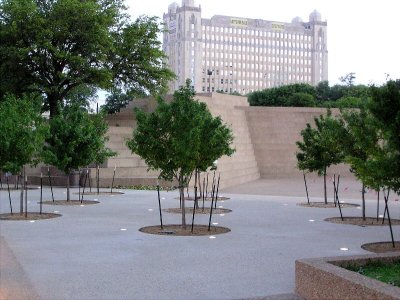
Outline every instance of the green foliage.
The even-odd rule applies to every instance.
[[[299,93],[308,94],[315,98],[316,92],[315,88],[308,84],[300,84],[296,83],[298,84],[293,84],[267,89],[261,91],[257,91],[252,93],[248,95],[248,100],[251,106],[289,106],[288,98],[294,94]]]
[[[299,107],[313,107],[317,105],[313,96],[307,93],[298,92],[293,94],[288,97],[286,105],[288,106]]]
[[[327,116],[320,115],[319,119],[314,117],[315,127],[314,129],[308,122],[306,128],[301,131],[301,135],[304,140],[296,142],[296,143],[300,151],[296,155],[298,162],[297,166],[301,170],[306,170],[312,172],[316,171],[319,175],[323,175],[328,167],[342,162],[344,158],[344,155],[338,142],[345,133],[343,129],[343,125],[341,120],[332,117],[331,112],[328,110]]]
[[[104,146],[107,139],[105,135],[107,131],[107,125],[104,121],[102,115],[89,115],[89,113],[78,105],[74,104],[60,109],[60,114],[50,120],[50,135],[45,146],[44,155],[44,161],[48,164],[53,165],[68,174],[73,170],[86,166],[94,162],[101,162],[106,158],[114,154]]]
[[[370,161],[374,156],[378,155],[380,150],[379,145],[380,139],[376,121],[367,110],[363,109],[359,110],[347,110],[342,112],[342,118],[345,131],[340,142],[342,148],[345,155],[345,160],[351,167],[357,177],[367,186],[374,188],[378,190],[381,186],[374,184],[373,176],[374,178],[373,170],[370,170]]]
[[[127,142],[128,147],[135,153],[142,157],[150,168],[161,171],[160,178],[167,180],[176,179],[185,182],[196,168],[205,170],[212,165],[214,161],[223,155],[231,155],[234,150],[230,148],[233,138],[231,131],[227,126],[223,124],[221,118],[212,116],[205,104],[194,100],[194,91],[187,82],[186,87],[182,87],[174,93],[174,100],[169,104],[160,99],[157,108],[153,113],[148,114],[136,109],[137,127],[133,134],[133,138]]]
[[[160,42],[157,35],[161,30],[161,25],[156,18],[142,17],[134,21],[129,20],[121,0],[95,0],[91,1],[69,0],[39,1],[35,0],[5,0],[0,2],[0,78],[0,99],[7,93],[19,95],[25,92],[35,91],[46,96],[44,108],[48,107],[52,118],[56,115],[61,103],[67,99],[73,99],[77,89],[83,86],[98,89],[106,89],[118,88],[134,93],[155,93],[164,90],[168,81],[174,75],[162,64],[165,56],[160,48]]]
[[[127,143],[128,148],[143,158],[150,169],[160,170],[160,178],[170,181],[174,178],[179,182],[180,193],[182,198],[182,227],[186,227],[185,214],[185,205],[183,187],[187,184],[192,173],[197,169],[204,171],[213,165],[214,161],[224,155],[230,156],[234,151],[230,146],[233,140],[232,132],[222,121],[219,117],[213,117],[205,104],[194,100],[194,91],[190,86],[190,80],[186,81],[186,86],[181,88],[174,93],[173,100],[170,104],[160,99],[157,108],[153,113],[148,114],[136,109],[137,125],[132,138]]]
[[[131,96],[124,93],[119,89],[114,89],[107,97],[104,105],[101,106],[101,110],[109,114],[112,114],[120,111],[120,109],[126,107],[128,103],[132,100]]]
[[[367,107],[368,103],[370,100],[370,98],[364,98],[348,96],[345,96],[335,101],[326,101],[322,102],[321,107],[334,108],[363,108]]]
[[[293,84],[257,91],[250,94],[249,93],[248,100],[251,106],[299,106],[310,107],[317,106],[330,108],[331,107],[335,107],[342,108],[346,107],[357,108],[364,107],[368,100],[369,96],[369,88],[364,85],[335,85],[330,87],[328,81],[321,81],[316,87],[306,84]]]
[[[39,97],[32,95],[25,95],[18,99],[16,97],[8,95],[0,103],[0,170],[6,172],[18,173],[24,165],[29,164],[35,165],[38,161],[45,137],[48,133],[48,127],[46,121],[40,116],[40,108],[37,104]]]
[[[379,145],[381,149],[379,155],[375,155],[371,166],[372,170],[376,172],[376,181],[383,182],[383,185],[394,190],[396,192],[400,192],[400,81],[389,80],[383,87],[371,87],[372,100],[369,106],[369,109],[374,118],[377,120],[378,128],[382,136],[382,141]]]

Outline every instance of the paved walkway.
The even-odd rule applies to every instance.
[[[363,243],[390,240],[388,227],[364,227],[335,224],[324,221],[326,217],[339,216],[336,208],[304,208],[296,204],[306,201],[302,179],[276,180],[263,180],[223,190],[222,195],[231,198],[217,205],[232,209],[231,213],[214,216],[212,222],[231,229],[231,233],[209,237],[178,237],[150,235],[139,232],[139,227],[158,224],[159,220],[156,191],[128,191],[124,194],[112,197],[103,195],[87,197],[100,200],[100,204],[83,206],[44,206],[46,212],[58,211],[63,217],[33,222],[25,221],[0,221],[1,246],[0,251],[0,299],[196,299],[295,299],[294,264],[296,259],[304,258],[369,253],[359,248]],[[350,179],[341,182],[343,199],[353,203],[360,203],[359,185]],[[178,206],[177,192],[161,192],[163,208]],[[321,189],[317,180],[310,180],[310,194],[315,201],[322,201]],[[38,211],[39,190],[29,191],[29,210]],[[374,216],[376,211],[375,193],[368,193],[367,214]],[[400,205],[394,196],[390,202],[392,218],[400,218]],[[0,191],[0,212],[8,212],[8,198],[5,191]],[[180,223],[180,215],[163,213],[164,224]],[[344,216],[356,216],[362,214],[358,208],[345,208]],[[208,216],[196,216],[196,224],[208,224]],[[64,189],[54,189],[57,200],[65,197]],[[19,208],[18,193],[12,192],[13,206]],[[46,189],[44,193],[46,199],[50,200],[50,192]],[[188,223],[192,217],[187,215]],[[348,248],[348,252],[339,249]],[[398,236],[396,226],[394,232]]]

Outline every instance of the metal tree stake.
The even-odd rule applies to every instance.
[[[209,223],[208,227],[208,231],[212,230],[211,229],[211,224],[213,209],[214,194],[214,190],[215,186],[213,186],[212,198],[210,210]]]
[[[41,172],[40,179],[40,214],[42,214],[42,210],[43,194],[43,175]]]
[[[47,172],[48,170],[48,175],[50,187],[51,188],[52,200],[54,203],[54,197],[52,183],[50,172],[49,168],[48,166]]]
[[[379,208],[380,194],[380,189],[378,189],[377,194],[377,215],[376,219],[378,222],[379,218]]]
[[[115,165],[113,173],[112,181],[111,186],[111,191],[110,191],[112,195],[113,190],[113,188],[115,177],[116,169],[116,165]]]
[[[194,220],[196,208],[197,196],[197,168],[195,171],[195,176],[194,193],[194,198],[193,213],[192,217],[191,232],[193,233],[194,224]]]
[[[27,181],[27,177],[25,174],[25,180],[24,184],[25,190],[25,218],[27,218],[28,212],[27,206],[28,198],[28,192]]]
[[[387,197],[385,197],[385,209],[387,212],[387,216],[389,224],[390,231],[392,244],[393,248],[395,248],[395,244],[394,240],[392,227],[390,215],[388,206],[389,194],[390,190],[388,190]]]
[[[344,222],[344,219],[342,213],[341,206],[339,201],[338,192],[336,185],[335,181],[334,183],[333,181],[335,196],[335,200],[336,198],[338,205],[336,206],[338,206],[342,222],[343,220]]]
[[[219,174],[217,184],[215,199],[215,210],[217,207],[218,195],[220,180],[220,172]]]
[[[160,197],[160,188],[158,178],[157,180],[157,189],[158,197],[159,211],[160,219],[161,229],[163,229],[162,214],[161,204]]]
[[[303,177],[306,191],[307,199],[307,203],[310,204],[308,190],[308,188],[306,178],[304,170],[303,172]]]
[[[11,215],[13,215],[12,205],[10,191],[8,176],[6,173],[6,180],[8,192],[9,197],[9,201],[10,207]]]
[[[97,165],[96,175],[97,185],[97,194],[99,194],[99,166]]]
[[[84,181],[83,190],[81,200],[80,202],[83,203],[83,200],[85,192],[86,183],[88,176],[88,170],[86,170],[86,173]]]

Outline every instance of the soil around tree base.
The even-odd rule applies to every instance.
[[[94,192],[86,192],[85,190],[84,196],[89,195],[120,195],[125,193],[122,192],[98,192],[100,193]],[[80,195],[84,194],[81,191]],[[77,195],[80,193],[73,193]]]
[[[49,201],[43,201],[42,203],[45,205],[61,205],[70,206],[85,205],[89,205],[101,203],[99,201],[89,200],[83,200],[82,202],[79,200],[68,200],[70,201],[64,200],[55,200],[54,202],[51,200],[47,200]]]
[[[327,204],[324,202],[311,202],[309,203],[305,202],[303,203],[299,203],[296,205],[304,207],[321,208],[338,208],[336,204],[336,207],[335,204],[331,202],[328,202]],[[356,207],[361,206],[357,204],[347,203],[340,203],[340,207],[343,208],[352,207]]]
[[[331,217],[333,218],[329,218],[325,219],[325,221],[339,224],[346,224],[362,226],[388,226],[389,224],[387,219],[386,218],[383,224],[382,223],[382,218],[377,219],[372,217],[366,217],[364,221],[362,217],[344,217],[343,220],[339,217]],[[400,220],[398,219],[391,219],[391,224],[394,225],[400,225]]]
[[[229,209],[219,208],[213,208],[213,214],[223,214],[232,212],[233,211]],[[180,208],[168,208],[161,210],[168,213],[182,214],[182,209]],[[195,213],[198,214],[210,214],[210,208],[204,208],[204,211],[201,207],[197,209],[196,209]],[[186,214],[193,214],[193,209],[192,207],[190,208],[186,208],[185,211]]]
[[[162,230],[160,225],[154,226],[149,226],[140,228],[139,231],[145,233],[158,235],[177,236],[208,236],[226,233],[232,231],[228,228],[219,226],[211,226],[210,232],[207,225],[194,225],[193,232],[192,234],[191,229],[191,224],[187,224],[185,229],[182,228],[182,225],[172,224],[164,225]]]
[[[41,212],[43,213],[40,214],[40,212],[28,212],[26,218],[24,212],[23,214],[17,213],[12,213],[14,214],[8,213],[0,214],[0,220],[14,221],[24,221],[50,219],[59,217],[63,216],[61,214]]]
[[[398,241],[396,241],[394,242],[395,246],[394,248],[393,245],[391,241],[386,241],[388,242],[380,242],[363,244],[361,247],[364,250],[376,253],[398,252],[400,252],[400,242]]]
[[[219,201],[223,201],[228,200],[231,198],[220,196],[218,196],[217,201],[217,202]],[[192,201],[194,201],[194,197],[190,196],[190,197],[185,196],[185,200]],[[212,197],[207,197],[206,196],[205,201],[212,201]],[[196,199],[199,201],[197,202],[201,202],[202,200],[202,198],[200,197]],[[174,199],[180,200],[179,196]],[[216,200],[214,197],[214,201]]]

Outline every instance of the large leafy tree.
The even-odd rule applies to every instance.
[[[4,101],[0,101],[0,170],[6,172],[19,173],[24,165],[37,163],[39,160],[44,140],[48,132],[48,127],[46,122],[40,114],[40,97],[33,95],[26,95],[19,99],[9,95],[5,97]]]
[[[194,100],[194,92],[190,85],[190,81],[187,81],[186,85],[175,92],[171,103],[167,103],[160,98],[157,108],[153,113],[148,114],[136,109],[137,127],[133,134],[132,139],[127,142],[127,146],[135,153],[142,157],[150,168],[160,171],[160,178],[167,180],[178,180],[182,202],[182,226],[186,228],[185,211],[184,186],[188,183],[190,176],[196,169],[205,170],[212,165],[215,160],[224,155],[231,155],[234,151],[230,146],[233,140],[232,132],[222,121],[220,117],[213,117],[205,104]]]
[[[310,172],[316,171],[319,175],[324,175],[324,195],[325,203],[327,204],[326,178],[327,170],[330,166],[343,162],[344,155],[339,143],[337,141],[345,134],[342,121],[333,117],[329,109],[326,116],[320,115],[319,118],[314,118],[315,127],[311,127],[309,123],[306,124],[306,128],[301,131],[301,135],[304,140],[296,142],[296,143],[300,151],[296,153],[296,156],[298,161],[297,165],[300,170],[306,170]]]
[[[77,104],[60,107],[60,113],[50,120],[50,135],[45,146],[43,157],[45,163],[53,165],[68,175],[75,170],[113,155],[114,153],[104,145],[108,139],[105,135],[108,127],[101,114],[91,115],[84,109]],[[69,180],[67,180],[67,200],[70,200],[69,185]]]
[[[160,42],[157,36],[161,29],[159,21],[152,17],[141,17],[133,21],[128,18],[122,0],[92,0],[88,1],[72,0],[5,0],[0,2],[0,100],[7,93],[20,94],[33,91],[45,95],[45,108],[48,106],[51,118],[58,114],[61,103],[82,86],[107,90],[117,87],[129,94],[155,93],[165,88],[167,82],[173,75],[163,64],[164,55],[160,47]]]

